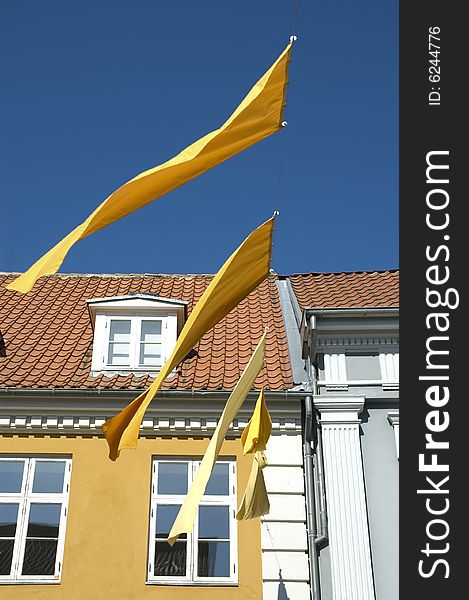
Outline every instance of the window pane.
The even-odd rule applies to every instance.
[[[157,506],[156,511],[156,537],[167,538],[170,531],[177,515],[179,511],[181,505],[164,505],[162,504]],[[186,534],[182,534],[179,538],[183,539],[187,537]]]
[[[0,503],[0,538],[9,537],[14,537],[16,533],[16,527],[19,504],[15,503]]]
[[[186,552],[187,543],[184,541],[176,541],[172,548],[166,541],[155,541],[155,553],[154,576],[169,576],[174,577],[186,575]]]
[[[230,559],[229,542],[213,542],[199,541],[198,546],[198,577],[230,577]]]
[[[141,323],[140,342],[140,347],[139,364],[146,365],[157,365],[161,363],[161,340],[162,322],[158,320],[154,321],[147,321],[143,320]]]
[[[157,488],[158,494],[167,494],[182,495],[187,493],[188,471],[188,463],[158,463],[158,481]]]
[[[9,575],[11,571],[11,566],[13,554],[14,539],[9,540],[5,539],[0,539],[0,575]]]
[[[29,521],[27,533],[27,537],[50,538],[58,538],[61,508],[62,504],[43,504],[35,503],[31,505],[29,517]]]
[[[62,493],[64,480],[65,468],[65,461],[36,461],[32,493]]]
[[[14,461],[2,460],[0,463],[0,493],[16,493],[21,492],[22,483],[24,467],[24,461]]]
[[[229,506],[199,506],[199,530],[198,535],[199,539],[229,539]]]
[[[110,331],[109,342],[117,342],[130,343],[131,320],[110,320]]]
[[[114,365],[129,365],[130,347],[130,342],[131,320],[111,320],[110,325],[109,344],[108,363]]]
[[[108,363],[112,365],[129,365],[130,363],[129,353],[130,345],[116,344],[109,344],[109,358]]]
[[[149,343],[145,344],[141,344],[140,351],[139,364],[146,365],[158,365],[162,362],[161,359],[161,344],[152,344]]]
[[[346,352],[345,355],[347,375],[348,380],[381,380],[381,374],[379,362],[379,357],[377,352],[357,353],[352,353]]]
[[[154,320],[150,321],[143,320],[141,323],[141,334],[140,341],[146,343],[160,343],[161,341],[162,322],[158,320]]]
[[[57,546],[57,540],[45,540],[27,539],[26,542],[24,558],[22,570],[22,575],[53,575],[55,570],[55,565]]]
[[[229,495],[229,463],[216,463],[213,470],[209,480],[205,491],[205,495]]]

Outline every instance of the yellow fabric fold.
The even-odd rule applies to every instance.
[[[136,447],[141,422],[146,409],[166,378],[203,336],[209,330],[229,312],[261,282],[269,275],[274,216],[252,232],[223,265],[200,298],[187,320],[180,334],[173,352],[149,388],[135,399],[117,415],[101,425],[110,448],[110,460],[116,460],[121,449]]]
[[[141,173],[123,185],[110,195],[90,216],[37,261],[23,274],[5,287],[24,293],[30,291],[39,277],[57,272],[71,247],[78,241],[138,209],[200,175],[215,166],[279,130],[281,126],[291,46],[290,42],[285,50],[270,68],[253,87],[228,120],[218,129],[206,135],[189,146],[167,162]]]
[[[269,513],[270,509],[270,505],[263,475],[263,468],[268,465],[264,452],[258,451],[254,453],[254,458],[250,474],[243,497],[241,501],[240,506],[236,515],[237,520],[246,520],[262,516]]]
[[[252,416],[248,424],[242,433],[241,440],[244,454],[252,453],[265,450],[267,441],[269,439],[272,427],[272,422],[265,403],[264,390],[263,388],[260,393]]]
[[[230,424],[236,416],[264,363],[265,341],[266,333],[264,333],[233,391],[228,399],[217,426],[206,451],[196,475],[172,527],[167,540],[171,547],[181,533],[191,533],[199,504],[203,496],[217,458]]]

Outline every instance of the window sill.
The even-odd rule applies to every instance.
[[[92,377],[103,376],[111,378],[117,375],[126,376],[133,375],[137,377],[148,376],[155,378],[160,372],[162,367],[159,367],[153,370],[142,368],[128,368],[114,369],[110,369],[104,368],[100,370],[91,370],[90,374]],[[170,377],[176,374],[175,369],[167,376]]]
[[[46,579],[42,580],[38,579],[32,580],[0,580],[0,586],[3,585],[57,585],[62,582],[58,579],[54,580]]]
[[[193,581],[195,582],[189,581],[161,580],[156,581],[152,580],[150,581],[146,580],[145,584],[151,586],[175,586],[198,587],[238,587],[239,585],[238,581]]]

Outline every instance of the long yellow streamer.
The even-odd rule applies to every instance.
[[[139,174],[112,193],[90,216],[37,261],[23,274],[5,287],[24,293],[30,291],[39,277],[57,272],[71,247],[78,241],[142,207],[200,175],[215,166],[279,130],[281,126],[291,46],[291,41],[284,51],[271,67],[253,87],[228,120],[218,129],[204,136],[183,150],[176,156],[164,163]]]
[[[223,265],[196,304],[182,330],[173,352],[148,390],[142,393],[117,415],[102,425],[110,450],[109,458],[116,460],[122,448],[136,448],[140,425],[147,407],[173,368],[179,364],[205,333],[215,325],[258,285],[262,281],[268,276],[270,268],[271,249],[274,221],[274,216],[252,232]]]
[[[233,391],[228,399],[217,426],[197,472],[196,476],[176,518],[168,537],[168,543],[172,546],[181,533],[191,533],[199,503],[203,496],[212,471],[230,424],[236,416],[264,363],[265,341],[266,333],[264,333],[250,360]]]

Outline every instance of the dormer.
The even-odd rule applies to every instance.
[[[327,391],[355,389],[360,386],[380,386],[384,390],[396,390],[399,386],[399,354],[398,309],[393,307],[375,307],[349,308],[304,308],[301,326],[303,353],[303,358],[308,359],[315,365],[318,385]]]
[[[110,377],[116,374],[156,375],[175,347],[177,337],[182,328],[186,318],[187,302],[173,299],[163,298],[150,293],[142,292],[123,296],[89,299],[87,303],[94,334],[91,375],[105,374]]]

